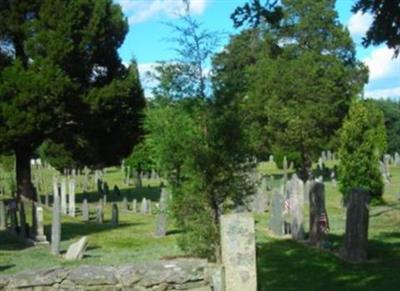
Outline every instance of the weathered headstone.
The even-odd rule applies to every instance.
[[[118,207],[116,203],[113,203],[112,206],[112,210],[111,225],[114,226],[118,226],[119,222],[119,216]]]
[[[1,199],[0,202],[0,230],[2,230],[6,229],[6,208],[4,203]]]
[[[83,201],[82,206],[82,217],[83,221],[87,222],[88,220],[89,222],[89,208],[88,203],[86,197]]]
[[[161,191],[159,206],[159,211],[157,215],[156,222],[156,226],[155,235],[158,237],[162,237],[166,235],[167,229],[167,211],[169,198],[169,194],[165,188],[162,188]]]
[[[63,177],[61,181],[61,208],[62,214],[67,214],[67,182],[65,177]]]
[[[10,219],[10,229],[12,233],[17,234],[18,234],[18,227],[17,208],[17,204],[16,200],[13,200],[9,202],[8,207],[8,212]]]
[[[80,260],[83,258],[85,250],[87,249],[88,244],[88,240],[86,236],[84,236],[77,242],[70,245],[65,255],[65,259],[68,260]]]
[[[325,188],[323,183],[318,182],[314,182],[311,187],[310,194],[310,209],[309,213],[310,217],[309,221],[310,225],[309,241],[313,246],[321,247],[326,238],[326,235],[329,230],[329,221],[328,216],[325,205]]]
[[[346,223],[344,255],[343,255],[346,260],[353,262],[361,262],[367,260],[368,229],[369,221],[369,209],[368,205],[369,201],[369,197],[367,192],[361,189],[353,189],[350,193],[347,202]]]
[[[400,166],[400,156],[398,152],[397,151],[394,155],[394,162],[396,166]]]
[[[290,204],[291,226],[291,234],[293,239],[298,240],[304,240],[304,220],[303,216],[304,202],[304,186],[303,181],[298,178],[296,174],[293,174],[290,183],[290,188],[288,189],[290,192]]]
[[[129,210],[128,201],[126,197],[126,195],[123,199],[122,204],[123,210]]]
[[[142,214],[146,214],[147,213],[148,205],[147,207],[148,202],[147,202],[146,198],[143,197],[141,204],[141,212]]]
[[[26,219],[26,215],[25,211],[24,202],[20,200],[18,208],[19,212],[20,226],[20,235],[24,238],[28,238],[29,234],[27,230]]]
[[[35,227],[35,237],[34,235],[35,244],[48,244],[47,238],[46,237],[44,233],[44,227],[43,208],[40,206],[36,206],[34,207],[36,214],[36,220],[34,224],[33,224]]]
[[[104,216],[103,203],[102,199],[100,199],[97,206],[96,211],[96,222],[100,224],[102,224],[104,221]]]
[[[53,207],[52,212],[52,221],[51,242],[51,250],[52,254],[57,255],[60,253],[61,228],[61,204],[60,197],[59,193],[56,192],[54,195]]]
[[[269,222],[269,227],[273,234],[279,236],[283,235],[283,226],[284,222],[283,213],[283,206],[284,200],[282,191],[280,191],[276,189],[274,192],[271,203],[271,216]]]
[[[133,199],[132,204],[132,211],[135,213],[137,213],[137,200],[135,199]]]
[[[225,269],[225,284],[226,290],[233,291],[257,291],[256,259],[255,236],[254,218],[248,213],[222,215],[220,221],[222,262]]]
[[[69,215],[73,217],[75,217],[75,179],[71,179],[69,182]]]

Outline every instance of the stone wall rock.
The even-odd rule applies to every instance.
[[[213,283],[217,274],[214,274],[216,269],[215,264],[210,264],[204,259],[186,258],[184,259],[166,260],[151,262],[132,264],[118,267],[110,266],[95,266],[83,265],[76,267],[59,267],[43,270],[29,271],[7,276],[4,275],[0,276],[0,290],[157,290],[161,291],[168,290],[175,290],[208,291],[215,290]]]

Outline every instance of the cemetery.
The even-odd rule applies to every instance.
[[[189,291],[348,290],[400,290],[400,101],[398,75],[400,8],[398,1],[380,0],[231,0],[5,0],[0,2],[0,290],[115,290],[152,291],[185,290]]]

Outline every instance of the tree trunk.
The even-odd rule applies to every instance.
[[[311,187],[309,197],[309,203],[310,211],[309,213],[310,217],[309,221],[310,225],[309,240],[310,244],[321,248],[321,244],[325,238],[326,232],[329,228],[329,224],[328,215],[325,206],[325,189],[324,184],[319,182],[314,182]]]
[[[36,194],[33,186],[31,180],[31,168],[30,164],[31,152],[28,148],[20,147],[15,150],[16,160],[16,170],[17,190],[17,194],[18,200],[22,196],[24,196],[35,201],[37,200]]]

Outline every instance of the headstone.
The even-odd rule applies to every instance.
[[[394,162],[396,166],[400,166],[400,156],[398,152],[396,152],[394,156]]]
[[[44,225],[43,208],[40,206],[35,206],[34,208],[36,212],[36,220],[34,224],[35,228],[35,234],[34,241],[35,239],[35,244],[48,244],[47,238],[46,237],[44,233]]]
[[[89,220],[89,208],[88,203],[86,197],[83,201],[82,206],[82,217],[83,221],[88,222]]]
[[[163,237],[166,235],[167,231],[167,211],[169,198],[169,194],[165,188],[162,188],[161,191],[159,206],[159,211],[157,215],[155,235],[158,237]]]
[[[274,161],[274,156],[273,155],[269,155],[269,162],[273,163]]]
[[[106,206],[107,202],[107,195],[103,195],[103,202],[104,208]]]
[[[101,179],[100,179],[98,175],[97,178],[95,178],[97,182],[96,181],[97,193],[100,195],[104,194],[103,187],[103,183]],[[95,172],[98,173],[98,171]]]
[[[70,245],[65,255],[65,259],[68,260],[81,260],[83,257],[88,245],[88,240],[86,236],[84,236],[77,242]]]
[[[152,214],[152,202],[149,198],[147,201],[147,208],[146,213],[148,214]]]
[[[257,291],[256,258],[255,235],[254,218],[248,213],[222,215],[220,219],[221,243],[221,250],[222,260],[225,270],[225,284],[226,290],[233,291]]]
[[[119,222],[119,218],[118,207],[116,203],[113,203],[112,206],[112,210],[111,225],[114,226],[118,226]]]
[[[55,193],[54,197],[52,213],[52,221],[51,242],[51,250],[52,254],[57,255],[61,254],[60,253],[61,230],[61,206],[60,195],[57,193]]]
[[[283,161],[283,168],[284,174],[283,172],[284,176],[284,182],[285,184],[287,180],[288,168],[288,164],[286,156],[284,156]]]
[[[23,238],[27,238],[29,237],[29,233],[27,231],[26,219],[26,215],[25,211],[24,202],[20,200],[18,210],[19,210],[20,228],[20,234]]]
[[[0,202],[0,230],[5,230],[6,228],[6,208],[4,203],[1,199]]]
[[[123,210],[129,210],[128,201],[126,197],[124,197],[122,203]]]
[[[75,217],[75,179],[71,179],[69,182],[69,215],[73,217]]]
[[[349,195],[347,202],[346,222],[344,255],[344,259],[353,262],[364,262],[367,258],[368,231],[369,219],[369,209],[368,205],[369,201],[368,193],[360,189],[353,189]]]
[[[290,200],[290,205],[289,209],[290,215],[290,221],[291,227],[290,227],[292,238],[296,240],[304,240],[304,224],[303,226],[304,220],[303,216],[304,204],[304,185],[302,180],[298,178],[296,174],[293,174],[288,187],[288,197]]]
[[[133,199],[132,204],[132,211],[135,213],[137,213],[137,200],[135,199]]]
[[[312,245],[319,247],[323,246],[323,244],[326,240],[326,236],[329,230],[329,220],[325,205],[325,188],[323,183],[319,182],[316,182],[312,184],[310,192],[310,212],[309,210],[310,220],[309,218],[310,227],[309,240]]]
[[[267,207],[267,195],[266,190],[263,190],[261,186],[258,186],[255,194],[253,197],[252,204],[252,211],[255,213],[264,213]]]
[[[18,227],[17,208],[17,204],[16,200],[13,200],[9,202],[8,207],[8,211],[10,219],[10,225],[11,229],[10,229],[12,233],[17,234],[18,234]]]
[[[311,180],[307,180],[305,184],[304,185],[304,202],[305,204],[309,204],[310,191],[313,183]]]
[[[280,191],[276,189],[274,192],[271,203],[271,216],[269,222],[269,227],[273,234],[279,236],[283,235],[283,223],[284,225],[283,212],[284,200],[282,190]]]
[[[61,181],[61,208],[62,214],[67,214],[67,182],[65,177],[63,177]]]
[[[103,203],[102,199],[100,199],[97,206],[96,211],[96,222],[100,224],[102,224],[104,222],[104,218]]]
[[[147,212],[148,207],[147,204],[148,203],[146,199],[146,198],[143,197],[141,205],[141,212],[142,214],[146,214]]]

